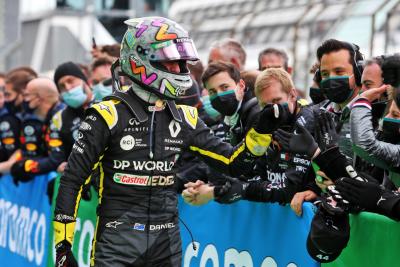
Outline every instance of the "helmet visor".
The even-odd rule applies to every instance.
[[[150,61],[163,61],[184,60],[195,61],[199,59],[197,51],[192,40],[188,38],[180,38],[182,39],[177,39],[164,42],[156,43],[151,44],[154,52],[150,56]]]

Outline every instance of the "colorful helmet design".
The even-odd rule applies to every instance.
[[[121,70],[136,83],[145,89],[160,96],[164,96],[170,99],[175,99],[185,94],[186,90],[191,87],[192,82],[186,62],[198,60],[198,54],[193,42],[189,37],[188,34],[180,25],[173,21],[162,17],[146,17],[142,18],[136,18],[125,21],[128,27],[121,44],[120,62]],[[160,63],[174,61],[178,62],[180,69],[180,73],[170,72]]]

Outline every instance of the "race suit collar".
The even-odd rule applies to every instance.
[[[121,91],[117,91],[113,92],[113,94],[109,96],[104,98],[104,100],[108,100],[113,99],[118,100],[126,104],[129,109],[134,116],[142,123],[148,120],[148,115],[146,112],[147,106],[152,104],[145,101],[136,94],[136,90],[129,90],[125,92]],[[166,105],[171,113],[172,117],[178,122],[182,122],[182,119],[177,109],[175,102],[171,100],[168,100]]]

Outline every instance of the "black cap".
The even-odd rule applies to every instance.
[[[346,247],[350,237],[350,231],[349,218],[348,214],[337,216],[339,215],[334,216],[329,214],[320,207],[319,207],[312,221],[310,231],[307,240],[307,249],[310,256],[315,260],[321,263],[332,262],[341,254],[342,250]]]
[[[57,86],[58,86],[58,81],[63,77],[69,75],[82,79],[85,83],[88,83],[87,78],[82,71],[78,65],[72,62],[67,62],[58,66],[55,71],[54,76],[54,81]]]

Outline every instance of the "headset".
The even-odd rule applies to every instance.
[[[361,86],[362,85],[361,81],[361,77],[363,72],[363,62],[364,58],[362,54],[359,49],[359,46],[352,43],[341,41],[347,48],[348,51],[353,53],[353,63],[352,61],[354,75],[356,84],[357,86]],[[314,81],[318,83],[319,84],[321,83],[322,79],[320,71],[320,66],[315,73],[314,77]],[[359,60],[356,59],[358,58]]]

